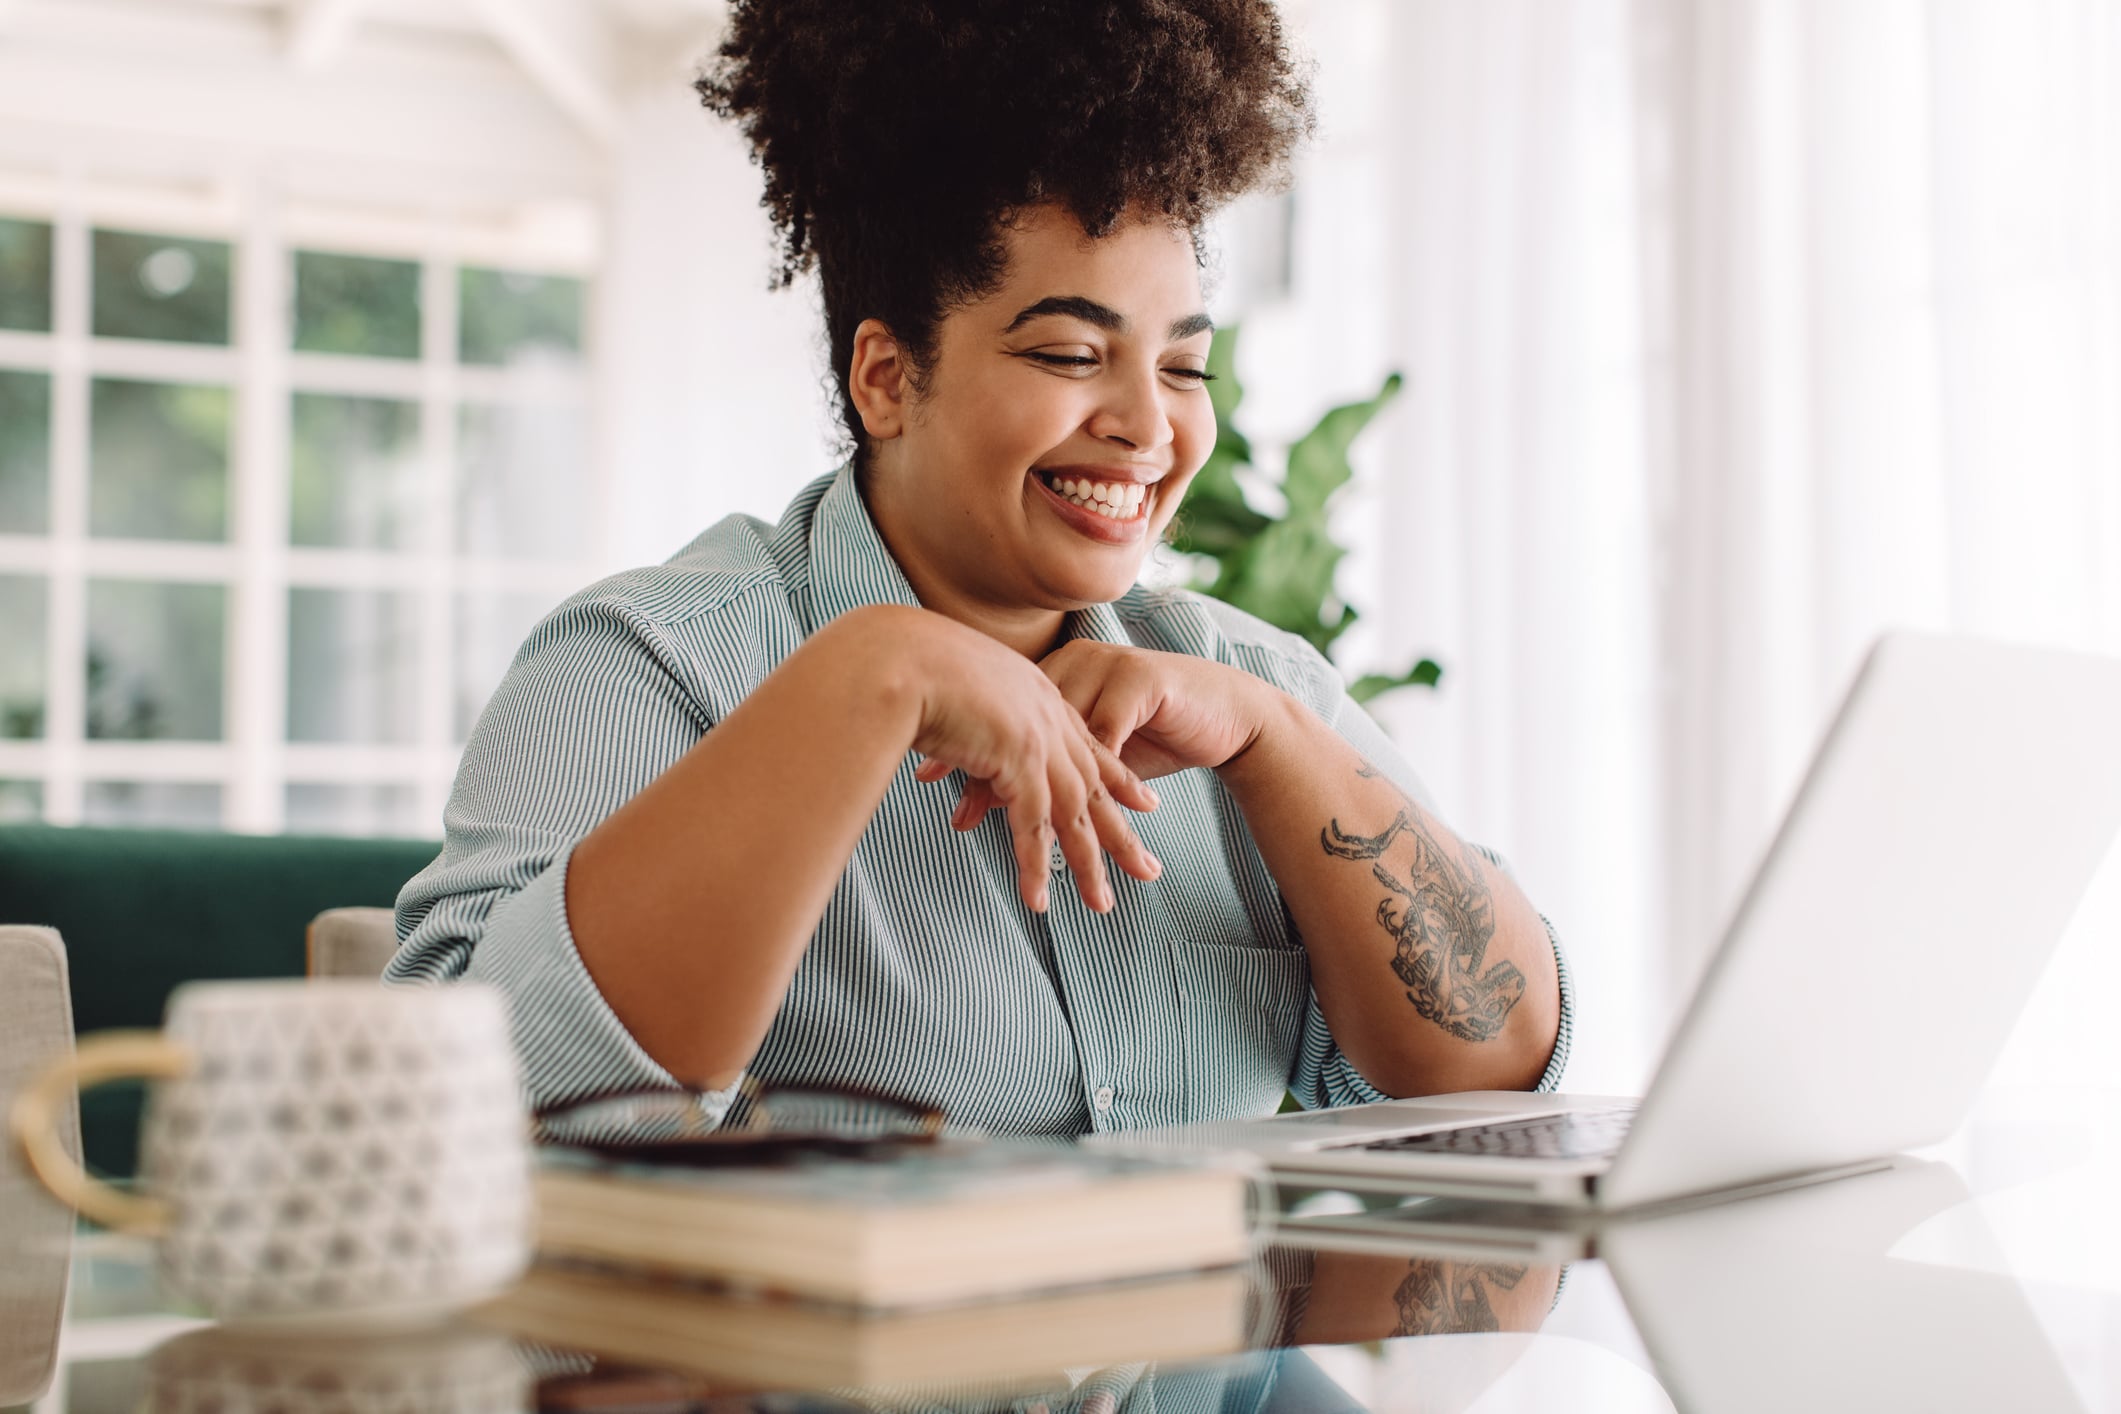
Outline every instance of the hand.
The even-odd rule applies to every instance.
[[[921,613],[915,650],[923,668],[920,722],[912,746],[925,756],[915,775],[931,783],[958,769],[976,783],[979,808],[971,809],[976,790],[968,787],[952,819],[957,829],[973,829],[996,804],[1007,810],[1019,872],[1019,888],[1028,907],[1043,912],[1048,904],[1049,841],[1057,839],[1087,906],[1103,913],[1115,903],[1102,862],[1106,850],[1123,871],[1145,881],[1159,877],[1161,864],[1134,833],[1120,805],[1141,811],[1154,810],[1158,798],[1122,760],[1093,736],[1085,720],[1039,667],[985,635],[937,615]]]
[[[1258,735],[1270,686],[1240,670],[1200,658],[1075,639],[1046,657],[1038,666],[1080,718],[1095,741],[1140,779],[1154,778],[1195,766],[1220,767],[1244,751]],[[974,774],[968,783],[956,817],[965,829],[978,822],[999,800],[990,783]]]

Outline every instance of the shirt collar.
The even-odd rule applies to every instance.
[[[812,523],[809,541],[813,620],[806,627],[811,633],[850,609],[867,605],[893,603],[919,607],[919,600],[876,528],[861,495],[852,462],[841,467],[820,500]]]

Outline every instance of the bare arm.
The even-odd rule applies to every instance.
[[[916,608],[877,606],[850,613],[821,629],[679,760],[576,844],[568,872],[566,912],[580,958],[605,999],[644,1051],[680,1080],[709,1089],[727,1086],[756,1053],[854,848],[909,749],[1005,781],[1027,904],[1043,908],[1048,849],[1058,818],[1061,842],[1092,907],[1104,906],[1100,844],[1128,871],[1152,878],[1157,868],[1113,804],[1114,796],[1139,809],[1154,802],[1128,771],[1090,739],[1081,722],[1031,664],[979,634]]]
[[[1254,741],[1218,769],[1241,809],[1307,946],[1318,1001],[1344,1054],[1375,1087],[1395,1096],[1488,1089],[1530,1089],[1540,1080],[1557,1038],[1560,1003],[1556,967],[1546,927],[1516,884],[1362,759],[1337,733],[1296,700],[1269,688]]]
[[[1234,667],[1184,655],[1079,641],[1059,649],[1042,664],[1102,741],[1148,778],[1193,765],[1213,767],[1234,796],[1305,943],[1320,1007],[1343,1054],[1373,1087],[1397,1096],[1485,1089],[1533,1089],[1555,1047],[1561,1011],[1557,968],[1545,926],[1514,882],[1371,767],[1356,749],[1296,698]]]

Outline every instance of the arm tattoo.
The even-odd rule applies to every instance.
[[[1514,1290],[1528,1269],[1523,1266],[1417,1260],[1410,1263],[1408,1273],[1393,1293],[1399,1315],[1396,1336],[1499,1331],[1501,1326],[1490,1302],[1489,1290]]]
[[[1402,796],[1403,806],[1385,830],[1372,836],[1344,832],[1336,817],[1321,833],[1321,846],[1330,856],[1370,862],[1372,875],[1389,893],[1377,906],[1377,921],[1396,941],[1392,970],[1408,988],[1407,997],[1419,1014],[1463,1040],[1477,1042],[1495,1039],[1526,990],[1526,980],[1514,964],[1504,959],[1483,970],[1486,951],[1496,929],[1495,903],[1466,847],[1455,859],[1424,821],[1420,811]],[[1381,862],[1389,846],[1404,837],[1413,855],[1403,880]],[[1366,767],[1361,774],[1376,779],[1380,774]]]

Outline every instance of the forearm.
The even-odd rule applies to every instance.
[[[1560,1010],[1558,977],[1546,928],[1514,882],[1366,763],[1337,733],[1294,699],[1270,689],[1263,699],[1260,730],[1249,746],[1218,770],[1243,813],[1309,952],[1315,992],[1344,1055],[1374,1087],[1393,1095],[1534,1087],[1553,1052]]]
[[[710,1089],[727,1085],[756,1052],[853,850],[914,739],[920,704],[905,657],[890,650],[890,616],[920,612],[892,607],[856,611],[815,634],[681,759],[578,843],[569,864],[566,915],[584,965],[613,1010],[647,1054],[680,1079]]]

